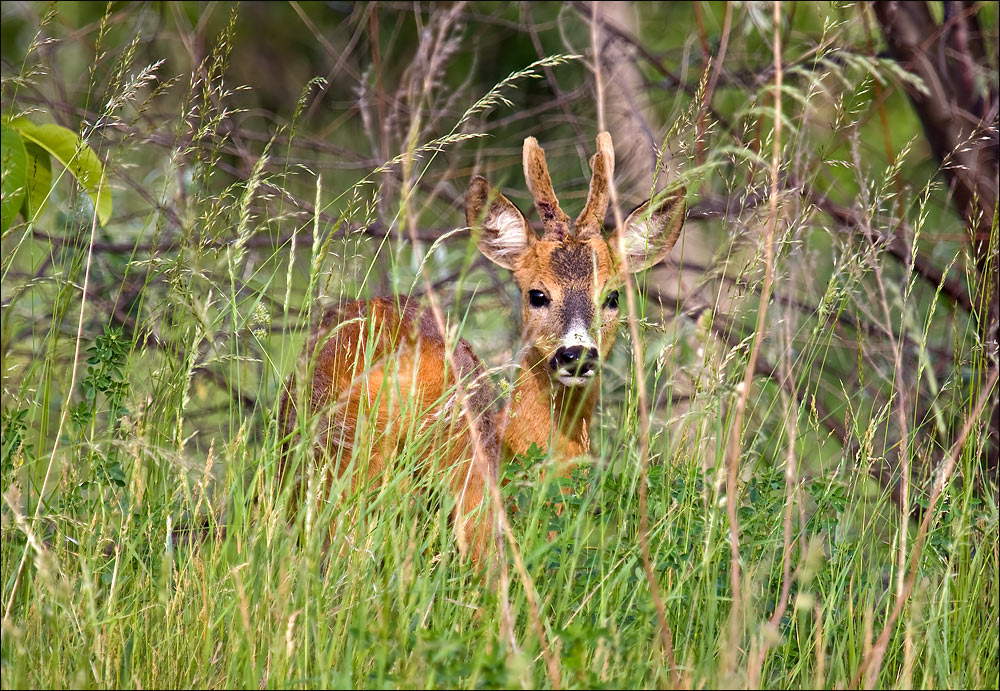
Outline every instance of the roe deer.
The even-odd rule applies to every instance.
[[[313,447],[315,458],[349,458],[359,414],[365,414],[380,440],[366,468],[353,468],[355,480],[377,479],[410,429],[424,430],[441,419],[444,448],[436,468],[446,470],[456,502],[453,518],[459,550],[480,565],[497,533],[488,495],[497,479],[500,457],[526,452],[533,443],[549,452],[563,473],[573,458],[590,451],[589,426],[597,396],[599,366],[612,347],[619,324],[618,294],[626,270],[639,271],[661,261],[671,249],[684,226],[684,189],[638,206],[608,240],[602,234],[615,162],[610,134],[603,131],[597,138],[598,152],[591,158],[592,180],[584,209],[572,224],[558,204],[541,147],[532,136],[524,141],[523,162],[527,184],[545,229],[538,238],[519,209],[481,177],[473,177],[465,196],[467,223],[479,235],[478,248],[489,260],[511,271],[522,296],[521,368],[509,400],[500,415],[493,414],[494,390],[467,342],[459,338],[450,357],[433,314],[404,297],[356,301],[327,313],[302,357],[313,360],[311,367],[299,368],[311,378],[307,403],[318,424]],[[280,432],[285,441],[282,469],[291,439],[298,426],[294,381],[291,376],[281,401]],[[386,393],[379,394],[387,375],[394,378]],[[337,464],[330,471],[341,476],[348,469]]]
[[[619,324],[618,299],[626,268],[634,273],[662,261],[679,237],[685,218],[685,190],[681,188],[655,201],[647,201],[632,212],[608,240],[602,235],[614,165],[614,154],[610,135],[603,131],[597,138],[597,153],[591,158],[592,177],[585,207],[572,225],[556,199],[543,151],[534,138],[524,140],[523,165],[528,188],[543,224],[544,234],[538,238],[521,212],[482,177],[473,178],[465,196],[468,225],[483,228],[478,244],[481,252],[494,263],[511,270],[522,297],[522,353],[519,364],[521,370],[501,420],[503,450],[508,455],[527,452],[532,443],[547,450],[564,472],[568,461],[590,450],[589,426],[597,396],[600,364],[611,350]]]

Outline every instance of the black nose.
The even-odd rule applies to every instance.
[[[564,368],[576,376],[583,376],[588,375],[596,369],[598,354],[596,348],[585,349],[582,345],[572,347],[562,347],[557,350],[550,361],[550,367],[554,370]]]

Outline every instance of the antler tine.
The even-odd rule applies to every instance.
[[[543,239],[563,240],[569,232],[569,217],[562,211],[556,198],[547,166],[544,152],[534,137],[529,137],[524,140],[523,155],[523,164],[526,182],[544,226]]]
[[[584,208],[578,217],[575,224],[577,237],[581,239],[600,235],[603,222],[608,209],[610,185],[613,177],[615,163],[613,146],[611,136],[608,132],[602,131],[597,138],[597,152],[591,159],[590,164],[593,171],[587,200]]]

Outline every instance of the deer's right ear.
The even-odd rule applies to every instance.
[[[480,231],[478,237],[478,247],[484,256],[504,268],[513,269],[516,259],[535,241],[534,232],[518,208],[490,185],[486,179],[478,175],[472,179],[465,195],[467,225],[475,232]]]

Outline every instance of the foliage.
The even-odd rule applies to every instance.
[[[938,159],[909,95],[936,91],[893,57],[868,5],[786,3],[776,27],[769,4],[743,3],[598,4],[552,3],[180,4],[4,3],[1,27],[3,125],[2,352],[2,687],[662,687],[745,686],[998,687],[999,514],[989,465],[996,365],[981,296],[990,296],[988,255],[969,240],[969,216],[942,182],[962,167]],[[304,447],[288,457],[302,484],[278,483],[277,401],[313,324],[339,300],[393,293],[434,294],[455,332],[472,343],[501,391],[509,392],[518,347],[511,280],[481,259],[463,224],[463,189],[480,172],[526,210],[519,146],[528,134],[543,142],[564,208],[581,207],[587,163],[600,122],[615,135],[617,205],[625,212],[657,190],[686,184],[690,218],[674,254],[639,279],[634,318],[642,349],[623,332],[603,377],[591,451],[563,478],[537,448],[504,464],[502,492],[511,532],[493,573],[477,574],[459,560],[450,523],[452,498],[426,466],[437,457],[433,429],[409,434],[383,481],[366,486],[327,480]],[[996,89],[995,50],[985,50],[968,93],[988,105]],[[987,47],[996,47],[997,6],[985,4],[973,14]],[[731,486],[728,448],[741,395],[748,402]],[[761,316],[768,227],[773,231],[773,296]],[[654,589],[661,595],[677,667],[663,653]],[[379,441],[360,429],[350,460],[364,464]],[[775,39],[781,46],[781,110],[775,109]],[[652,579],[642,568],[643,493]],[[947,5],[931,5],[933,21],[959,23]],[[884,631],[884,657],[865,667]],[[982,242],[997,244],[996,212]],[[66,170],[78,185],[54,182]]]
[[[102,163],[95,153],[77,134],[66,128],[55,124],[36,125],[23,117],[10,118],[3,116],[3,185],[4,193],[2,230],[5,234],[17,214],[21,213],[25,219],[33,219],[42,212],[49,196],[52,179],[51,157],[55,158],[79,183],[87,193],[95,207],[97,217],[103,225],[109,221],[112,211],[111,195]]]

